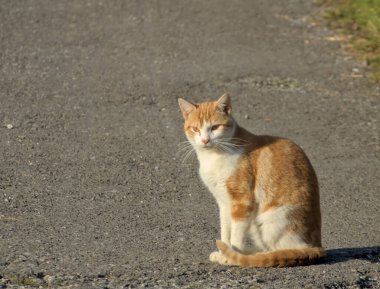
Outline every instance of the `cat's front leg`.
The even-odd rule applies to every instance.
[[[230,245],[231,243],[231,223],[230,210],[228,207],[224,206],[220,206],[220,211],[219,209],[220,217],[221,235],[221,239],[225,244]]]
[[[231,213],[228,216],[230,233],[229,238],[230,243],[227,243],[232,249],[242,254],[246,253],[246,241],[249,229],[251,224],[251,220],[252,208],[249,206],[242,206],[240,203],[236,204],[233,203],[231,209],[232,210],[227,213]],[[210,254],[210,260],[218,263],[224,265],[234,265],[220,252],[216,252],[212,257]]]
[[[234,220],[232,219],[230,223],[231,232],[230,239],[231,240],[230,244],[231,248],[236,251],[243,254],[247,253],[245,243],[250,225],[250,219],[242,220]],[[220,251],[215,251],[210,256],[210,261],[218,263],[222,265],[236,265],[226,258]]]
[[[219,204],[220,221],[221,231],[221,239],[225,244],[230,245],[231,243],[231,226],[230,209],[226,206],[221,205],[223,204]],[[223,264],[227,264],[227,260],[220,251],[215,251],[210,254],[209,258],[211,262]]]
[[[246,253],[247,248],[246,247],[246,241],[249,228],[251,223],[250,219],[246,219],[240,220],[232,219],[231,222],[231,248],[240,253]]]

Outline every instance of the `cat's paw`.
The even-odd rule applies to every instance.
[[[209,260],[214,263],[218,263],[222,265],[229,265],[228,259],[219,251],[215,251],[211,253],[209,257]]]
[[[219,251],[216,251],[212,252],[209,256],[209,260],[214,263],[218,263],[219,261],[219,255],[221,255],[221,253]]]

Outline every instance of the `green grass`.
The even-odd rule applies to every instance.
[[[331,28],[343,30],[342,31],[346,34],[350,35],[350,41],[352,49],[358,56],[366,61],[372,72],[371,76],[375,81],[380,82],[380,0],[321,0],[322,4],[326,4],[328,8],[326,12],[326,17]]]

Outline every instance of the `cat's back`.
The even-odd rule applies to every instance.
[[[292,177],[298,178],[315,176],[315,173],[310,161],[302,148],[295,143],[290,139],[272,136],[262,135],[264,136],[255,136],[252,149],[248,153],[249,157],[256,170],[263,168],[267,169],[267,173],[271,173],[272,177],[275,177],[276,172],[283,174],[289,172],[293,173]]]
[[[307,201],[310,205],[319,202],[319,193],[317,177],[311,163],[303,150],[291,140],[284,138],[268,136],[255,136],[255,148],[248,152],[248,156],[255,176],[255,192],[266,192],[265,195],[273,197],[273,201],[285,203],[295,203]],[[260,193],[255,195],[260,198]]]
[[[289,139],[275,136],[265,135],[256,135],[251,133],[243,128],[239,127],[237,134],[237,138],[244,140],[245,143],[249,143],[246,146],[246,153],[251,160],[253,165],[260,164],[256,161],[267,161],[272,162],[274,166],[279,165],[294,163],[300,164],[300,163],[304,164],[308,167],[311,166],[310,162],[307,157],[303,150],[295,143]]]

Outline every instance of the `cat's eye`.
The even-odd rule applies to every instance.
[[[221,126],[219,125],[213,125],[211,128],[212,131],[216,130]]]
[[[199,132],[199,129],[197,127],[193,126],[192,129],[194,132]]]

